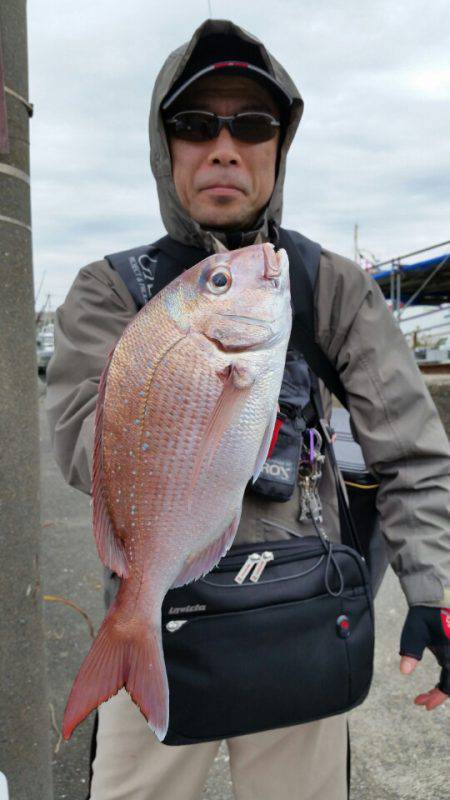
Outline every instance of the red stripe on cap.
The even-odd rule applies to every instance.
[[[214,68],[220,68],[230,66],[235,66],[248,68],[249,64],[245,62],[231,61],[224,61],[222,62],[218,62],[213,65]]]

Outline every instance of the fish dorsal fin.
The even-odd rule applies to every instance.
[[[198,579],[209,572],[225,554],[231,545],[235,536],[239,524],[241,513],[241,508],[236,513],[231,523],[220,537],[199,552],[195,554],[186,561],[181,571],[177,577],[171,588],[176,588]]]
[[[252,481],[254,484],[260,474],[269,452],[273,433],[277,416],[277,408],[276,405],[270,418],[263,437],[257,457],[253,473]]]
[[[103,415],[107,377],[111,360],[114,350],[110,354],[101,376],[96,407],[92,489],[93,513],[93,525],[94,535],[99,556],[102,562],[119,576],[125,578],[129,576],[129,566],[123,542],[116,532],[107,507],[106,491],[103,466],[103,448],[102,444],[103,424]]]

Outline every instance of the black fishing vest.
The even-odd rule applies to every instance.
[[[252,490],[280,503],[290,499],[295,488],[304,429],[312,423],[315,416],[314,405],[311,401],[312,392],[318,397],[316,376],[320,377],[334,394],[346,405],[345,391],[337,373],[315,341],[314,332],[314,293],[321,252],[320,245],[293,231],[280,229],[277,245],[286,249],[289,259],[293,323],[279,399],[282,421],[275,448],[266,463]],[[105,256],[111,266],[117,271],[130,292],[138,310],[144,306],[150,299],[186,269],[191,267],[211,254],[202,249],[184,245],[167,236],[152,244]]]

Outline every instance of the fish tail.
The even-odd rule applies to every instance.
[[[169,710],[169,694],[160,627],[153,627],[145,621],[136,625],[119,617],[113,604],[77,675],[68,700],[64,715],[62,732],[65,740],[69,739],[74,729],[87,717],[89,713],[118,692],[124,686],[147,720],[149,725],[161,742],[167,734]]]

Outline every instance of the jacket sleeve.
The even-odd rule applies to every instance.
[[[316,309],[316,339],[337,369],[348,395],[350,413],[367,465],[380,482],[377,502],[391,565],[398,576],[409,605],[450,605],[450,453],[448,439],[413,355],[395,321],[376,282],[354,263],[324,250],[321,259],[315,297]]]
[[[92,459],[94,436],[95,409],[100,377],[108,356],[127,324],[136,313],[136,308],[128,291],[118,275],[105,260],[85,266],[79,273],[64,303],[57,311],[55,323],[55,351],[47,370],[47,413],[55,458],[66,481],[77,489],[89,494],[91,489]]]

